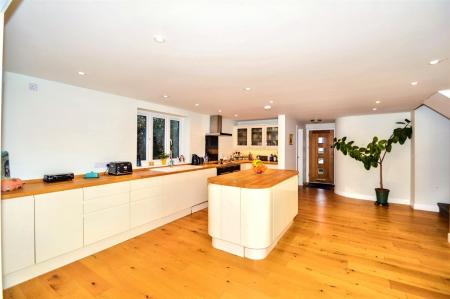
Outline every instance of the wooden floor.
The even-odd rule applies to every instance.
[[[342,297],[367,298],[450,298],[450,246],[447,242],[448,221],[439,217],[436,213],[413,211],[407,206],[391,205],[388,209],[374,206],[372,202],[347,199],[336,195],[331,191],[302,187],[299,194],[299,213],[293,225],[266,260],[253,261],[234,256],[212,248],[210,238],[207,233],[207,211],[203,210],[133,239],[4,291],[5,298],[227,298],[338,298]]]

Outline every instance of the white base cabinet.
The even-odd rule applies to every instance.
[[[290,226],[298,212],[298,176],[294,176],[269,188],[254,189],[226,186],[215,184],[209,184],[208,232],[212,239],[213,247],[239,256],[251,259],[264,259],[276,245],[278,241]]]
[[[130,182],[126,182],[116,183],[84,188],[84,244],[88,245],[128,230],[130,227]]]
[[[25,268],[34,264],[35,260],[34,225],[34,200],[33,196],[28,196],[26,197],[16,198],[8,200],[2,201],[2,258],[3,274],[7,274]]]
[[[167,209],[165,205],[163,194],[163,179],[159,177],[132,181],[131,183],[130,202],[130,210],[131,228],[137,227],[167,215]]]
[[[82,189],[75,189],[66,191],[43,194],[35,196],[35,232],[36,262],[38,263],[68,252],[75,250],[83,246],[83,193]]]
[[[208,190],[207,179],[216,175],[216,168],[171,174],[163,176],[109,184],[6,200],[2,201],[2,231],[4,287],[9,287],[104,249],[187,215],[201,207],[206,207]]]

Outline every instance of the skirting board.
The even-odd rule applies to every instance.
[[[194,206],[191,208],[191,212],[194,213],[201,210],[206,209],[208,206],[208,201],[206,201],[204,202]]]
[[[439,212],[439,208],[437,204],[419,204],[415,203],[413,206],[414,209],[416,210],[420,210],[434,212]]]
[[[354,193],[343,192],[339,190],[335,189],[335,193],[341,196],[342,196],[354,199],[365,200],[375,201],[376,199],[375,195],[371,196],[362,194],[358,194]],[[409,199],[389,198],[389,203],[402,204],[406,205],[410,205],[410,201]]]
[[[193,213],[191,207],[143,225],[119,234],[97,242],[68,253],[14,272],[7,274],[3,277],[3,288],[8,288],[53,270],[101,251],[140,235],[190,214]]]

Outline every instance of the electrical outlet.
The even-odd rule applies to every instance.
[[[28,88],[29,86],[29,90],[37,92],[35,91],[38,91],[38,84],[33,82],[30,82]]]

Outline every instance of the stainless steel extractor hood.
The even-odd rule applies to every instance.
[[[232,136],[232,134],[222,132],[222,116],[220,115],[212,115],[210,118],[210,131],[208,135],[213,135],[228,136]]]

